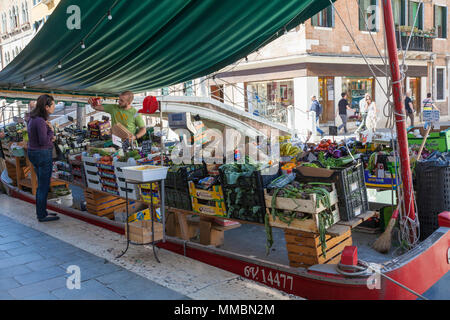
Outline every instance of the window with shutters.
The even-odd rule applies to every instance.
[[[330,6],[321,11],[315,15],[311,18],[311,22],[312,26],[327,27],[331,28],[334,27],[334,11],[333,6],[330,5]]]
[[[395,26],[401,26],[406,25],[407,0],[393,0],[392,3],[393,13]]]
[[[434,8],[434,26],[436,31],[436,35],[438,38],[442,38],[446,39],[447,37],[447,14],[448,12],[447,7],[435,5]]]
[[[377,0],[359,0],[359,30],[364,31],[369,31],[374,32],[378,31],[378,26],[379,22],[378,11],[379,9],[377,5]]]
[[[445,100],[445,68],[436,68],[436,99],[437,101],[441,101]]]
[[[424,26],[424,7],[423,3],[414,1],[409,1],[409,10],[408,25],[414,27],[415,27],[420,30],[423,30]]]

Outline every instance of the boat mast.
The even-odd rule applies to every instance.
[[[403,185],[404,203],[404,207],[409,218],[415,220],[414,195],[412,185],[412,178],[410,164],[406,126],[406,120],[404,104],[402,100],[402,81],[399,66],[397,51],[397,47],[391,1],[389,0],[382,0],[386,39],[389,58],[392,82],[392,87],[395,110],[395,119],[401,166],[401,180]]]

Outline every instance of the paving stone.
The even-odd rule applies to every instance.
[[[123,282],[115,282],[106,286],[112,289],[118,294],[122,296],[127,297],[130,295],[135,294],[140,291],[144,291],[148,292],[153,291],[159,296],[168,295],[172,290],[161,286],[154,282],[145,278],[141,277],[136,279],[131,279],[127,281]]]
[[[10,242],[6,244],[0,245],[0,251],[4,251],[16,248],[22,247],[26,246],[20,241],[16,241],[14,242]]]
[[[30,284],[57,277],[66,274],[65,270],[57,266],[53,266],[55,267],[52,267],[37,271],[34,271],[26,274],[20,275],[14,277],[17,281],[23,285]]]
[[[67,288],[63,288],[51,291],[52,294],[61,299],[86,300],[123,300],[123,297],[122,297],[96,280],[89,280],[81,283],[80,289],[75,289],[71,290]]]
[[[113,272],[96,278],[97,281],[99,281],[104,284],[107,285],[117,282],[124,282],[133,279],[140,278],[140,277],[132,272],[130,272],[126,270],[121,269],[120,271]]]
[[[0,245],[2,244],[6,244],[8,243],[17,241],[25,239],[23,238],[25,237],[18,235],[10,235],[12,236],[2,237],[0,239]]]
[[[0,300],[14,300],[14,297],[9,294],[9,293],[4,291],[0,291]]]
[[[57,277],[32,284],[22,286],[18,288],[9,290],[9,294],[15,298],[20,299],[41,294],[49,293],[54,290],[61,288],[66,288],[66,284],[67,278],[65,277]]]
[[[1,259],[10,258],[11,256],[11,255],[5,251],[0,251],[0,261]]]
[[[0,279],[5,278],[12,277],[23,274],[30,273],[32,270],[29,268],[23,265],[18,265],[20,266],[13,266],[6,268],[0,269]]]
[[[31,252],[39,253],[36,247],[32,246],[23,246],[25,247],[21,247],[7,250],[6,252],[11,256],[19,256],[28,253],[33,253]]]
[[[102,264],[104,265],[99,265],[95,267],[84,268],[80,268],[82,281],[93,279],[107,274],[121,270],[121,267],[115,265],[109,264]]]
[[[43,260],[32,262],[25,265],[27,267],[34,271],[38,271],[41,270],[54,266],[58,266],[64,263],[64,261],[60,259],[56,258],[52,257],[54,258],[50,258]]]
[[[42,256],[36,253],[30,253],[26,254],[14,257],[4,259],[0,260],[0,269],[9,267],[19,265],[25,264],[33,261],[42,260],[43,258]]]
[[[28,231],[23,234],[24,237],[27,238],[33,238],[40,237],[45,234],[41,232],[33,230],[29,231]]]
[[[20,285],[21,284],[11,277],[8,278],[0,279],[0,291],[6,291],[10,289],[16,288],[20,286]]]

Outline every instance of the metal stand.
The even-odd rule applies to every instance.
[[[154,245],[162,240],[154,241],[154,228],[155,212],[153,204],[153,194],[151,189],[150,196],[150,204],[152,227],[152,241],[149,243],[141,244],[130,241],[129,236],[129,224],[128,220],[129,216],[128,201],[128,184],[139,185],[146,184],[150,183],[150,184],[158,182],[160,194],[161,202],[160,210],[161,210],[162,227],[163,237],[162,242],[166,242],[165,229],[165,206],[164,183],[165,180],[156,180],[143,182],[125,179],[126,197],[126,217],[127,239],[127,244],[125,250],[119,255],[115,258],[121,258],[127,251],[130,243],[134,245],[152,245],[153,249],[154,256],[157,262],[160,263],[156,253],[156,248],[158,248]]]

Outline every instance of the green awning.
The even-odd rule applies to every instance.
[[[62,0],[44,26],[29,44],[0,74],[0,89],[23,90],[24,82],[27,88],[37,91],[110,95],[126,90],[142,92],[179,83],[211,74],[245,57],[270,40],[297,26],[330,4],[328,0],[98,0]],[[81,29],[68,30],[67,24],[73,13],[66,13],[71,5],[79,6],[81,14]],[[108,20],[108,11],[111,7],[112,20]],[[81,49],[83,38],[86,48]]]

